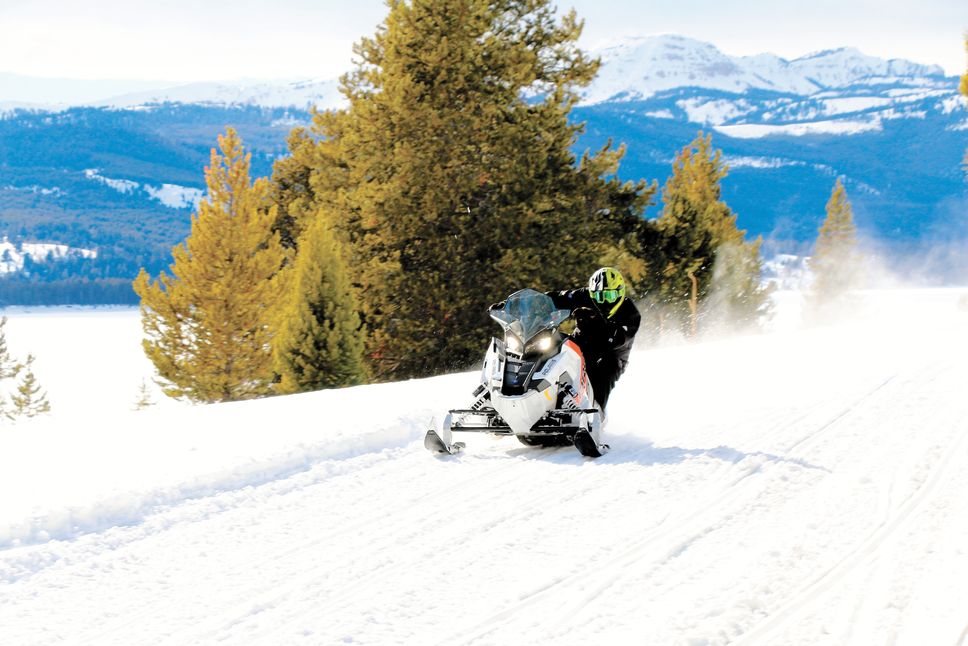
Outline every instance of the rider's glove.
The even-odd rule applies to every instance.
[[[586,307],[579,307],[572,311],[572,317],[576,320],[577,331],[584,335],[593,334],[601,328],[601,320],[597,313],[590,308]]]

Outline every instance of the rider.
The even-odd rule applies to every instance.
[[[627,366],[635,335],[640,325],[640,313],[632,301],[626,298],[626,286],[621,273],[613,267],[602,267],[594,272],[585,288],[547,292],[559,309],[571,309],[577,326],[574,338],[585,358],[586,369],[596,400],[604,412],[611,390]]]

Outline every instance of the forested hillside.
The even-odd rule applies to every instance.
[[[738,215],[738,225],[754,236],[764,235],[764,254],[806,252],[823,218],[823,206],[834,178],[843,176],[862,237],[902,252],[968,235],[963,215],[968,205],[961,166],[968,123],[964,100],[957,96],[958,78],[947,78],[930,66],[864,57],[854,50],[839,50],[789,62],[770,60],[772,73],[797,68],[799,77],[749,75],[750,60],[727,58],[710,45],[678,37],[636,40],[629,47],[603,51],[601,72],[569,116],[571,123],[587,123],[575,150],[596,149],[610,139],[627,146],[619,172],[622,179],[665,182],[675,153],[702,129],[711,133],[730,170],[723,183],[723,197]],[[252,176],[269,176],[274,160],[286,154],[286,138],[293,127],[311,122],[305,108],[259,106],[258,101],[287,101],[285,92],[273,94],[261,86],[250,100],[239,90],[240,103],[220,105],[199,95],[199,103],[138,104],[129,96],[116,107],[79,107],[56,111],[11,111],[0,117],[0,233],[14,242],[49,242],[99,250],[97,259],[35,267],[0,279],[0,303],[87,302],[137,302],[127,285],[142,267],[155,274],[170,262],[170,248],[187,236],[191,212],[204,189],[203,170],[217,134],[232,125],[252,152]],[[331,83],[315,89],[330,104]],[[931,268],[943,279],[949,267]],[[195,95],[172,91],[172,100]],[[655,206],[645,216],[658,216]]]

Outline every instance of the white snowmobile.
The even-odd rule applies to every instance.
[[[594,394],[586,373],[584,358],[577,344],[558,328],[572,315],[570,311],[556,309],[550,296],[531,289],[514,292],[505,302],[503,309],[491,310],[491,317],[503,327],[504,339],[493,338],[484,360],[480,384],[473,394],[476,399],[469,409],[450,410],[439,427],[427,431],[424,444],[427,449],[437,454],[454,454],[464,448],[464,443],[452,441],[454,432],[482,432],[499,435],[514,435],[522,444],[545,447],[574,445],[583,456],[600,457],[610,448],[601,441],[603,416],[594,399]]]

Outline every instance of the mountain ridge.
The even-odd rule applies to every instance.
[[[883,59],[865,54],[855,47],[846,46],[809,53],[794,59],[786,59],[768,52],[743,56],[732,56],[724,53],[711,43],[673,34],[621,38],[589,52],[603,61],[598,78],[580,92],[584,105],[613,100],[631,100],[647,98],[661,90],[676,87],[696,87],[738,91],[761,89],[800,94],[808,94],[865,80],[886,80],[923,83],[928,80],[943,84],[946,78],[942,67],[899,58]],[[81,101],[44,102],[30,96],[12,96],[10,78],[18,79],[21,86],[46,80],[0,73],[0,109],[28,106],[32,109],[62,110],[71,107],[104,107],[123,108],[166,103],[190,103],[212,105],[246,104],[263,107],[286,107],[305,108],[311,104],[323,110],[342,106],[337,79],[266,80],[254,79],[176,83],[163,87],[161,82],[124,81],[152,87]],[[70,79],[46,79],[80,88],[86,83],[93,87],[111,85],[111,81],[85,81]],[[679,60],[692,63],[683,70]],[[842,75],[846,62],[848,75]]]
[[[632,39],[611,53],[598,79],[569,117],[585,126],[573,149],[577,155],[615,140],[627,148],[618,173],[622,179],[666,180],[675,154],[701,131],[712,134],[729,167],[722,195],[750,236],[764,236],[766,254],[806,252],[823,219],[825,204],[836,177],[842,178],[854,207],[855,220],[864,238],[895,249],[968,238],[968,198],[962,166],[968,130],[968,111],[955,77],[939,76],[940,67],[870,58],[851,47],[812,53],[808,67],[768,54],[730,58],[712,45],[679,37]],[[129,283],[141,266],[153,274],[168,268],[171,247],[187,236],[191,209],[204,192],[203,171],[216,137],[230,124],[238,130],[252,155],[253,176],[269,175],[275,160],[289,153],[285,142],[292,128],[311,124],[309,106],[336,95],[334,81],[293,81],[280,86],[264,83],[190,84],[173,93],[154,90],[127,96],[116,105],[62,107],[55,112],[12,110],[0,115],[0,233],[15,242],[44,242],[98,250],[97,258],[36,265],[31,276],[12,274],[0,286],[0,302],[19,302],[41,282],[64,281],[65,291],[75,290],[71,280],[112,281],[112,299],[124,290],[128,302],[135,302]],[[956,269],[968,271],[968,261],[953,253]],[[653,80],[640,83],[633,71],[649,71]],[[28,303],[50,302],[50,297],[36,292]],[[273,103],[291,104],[295,95],[303,107],[273,107]],[[805,69],[826,84],[822,87],[801,73]],[[644,217],[656,217],[658,206],[648,209]],[[940,266],[938,275],[955,274]],[[645,56],[636,43],[653,51]]]

